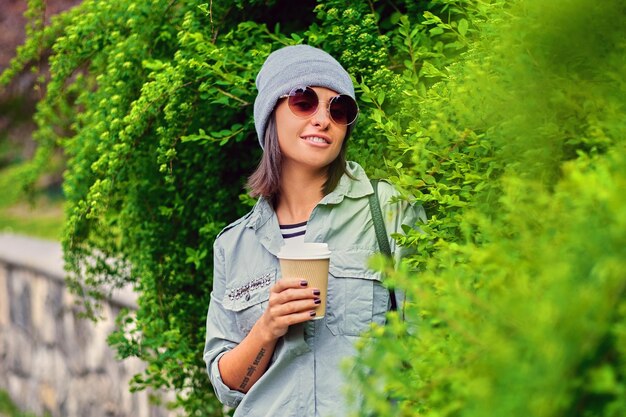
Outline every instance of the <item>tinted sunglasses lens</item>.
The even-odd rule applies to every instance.
[[[302,88],[294,89],[290,94],[288,100],[288,105],[291,111],[298,117],[306,117],[310,116],[316,112],[318,104],[318,97],[314,90],[308,88]]]
[[[332,98],[330,105],[330,113],[331,117],[336,124],[349,125],[355,121],[358,113],[358,108],[355,101],[350,96],[344,95],[340,95]]]

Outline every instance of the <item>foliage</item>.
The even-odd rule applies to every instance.
[[[626,321],[626,226],[624,188],[626,184],[625,59],[626,9],[616,0],[596,5],[582,0],[545,2],[521,0],[491,9],[487,21],[474,24],[476,39],[453,65],[437,69],[446,75],[425,92],[406,99],[404,106],[421,112],[399,135],[389,137],[402,145],[412,162],[398,167],[394,182],[429,205],[431,218],[423,234],[411,233],[400,241],[417,247],[420,253],[406,263],[422,271],[390,273],[413,301],[406,306],[406,322],[394,320],[389,327],[372,329],[377,342],[361,344],[353,395],[363,395],[362,410],[375,410],[377,416],[616,416],[625,414],[626,366],[624,344]],[[407,77],[405,91],[414,91]]]
[[[28,39],[10,68],[0,76],[1,85],[39,59],[43,50],[50,48],[50,76],[36,114],[38,156],[0,179],[27,189],[45,168],[50,155],[62,148],[68,160],[63,189],[67,200],[63,245],[72,288],[84,297],[85,312],[96,319],[99,299],[116,286],[133,285],[139,293],[138,309],[119,316],[119,328],[109,339],[121,358],[137,356],[147,363],[146,372],[135,376],[133,389],[168,388],[179,394],[172,407],[182,407],[189,416],[220,416],[223,410],[214,397],[203,367],[204,319],[211,289],[212,241],[222,227],[245,212],[250,201],[242,187],[260,154],[252,123],[254,77],[265,57],[278,46],[302,42],[324,47],[354,74],[362,113],[348,154],[375,176],[389,176],[406,198],[425,204],[430,222],[398,241],[417,250],[396,272],[389,270],[389,279],[409,294],[405,322],[392,315],[388,326],[371,330],[378,337],[360,345],[352,393],[360,415],[396,416],[519,415],[623,415],[625,367],[624,238],[624,171],[625,15],[618,1],[555,0],[549,4],[535,0],[328,1],[293,3],[285,1],[86,1],[44,26],[38,19],[43,2],[32,0],[28,6],[33,20]]]

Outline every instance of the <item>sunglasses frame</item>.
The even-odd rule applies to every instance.
[[[339,94],[332,97],[327,102],[326,110],[331,120],[338,125],[349,126],[355,123],[360,113],[360,110],[356,101],[351,96],[344,94]],[[341,97],[345,97],[352,101],[356,110],[353,120],[348,123],[339,123],[334,119],[330,108],[333,101]],[[288,107],[291,113],[297,118],[304,119],[314,116],[320,109],[320,104],[324,102],[319,99],[319,96],[315,90],[310,86],[300,86],[292,88],[290,93],[279,96],[280,99],[293,97],[296,90],[301,90],[305,91],[309,90],[317,97],[317,105],[314,111],[308,115],[298,115],[292,108],[288,101]]]

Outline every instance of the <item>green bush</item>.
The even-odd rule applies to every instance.
[[[406,98],[405,109],[419,108],[419,115],[400,133],[389,138],[403,144],[412,163],[398,166],[395,182],[429,204],[431,218],[424,235],[412,234],[401,240],[421,250],[409,263],[421,272],[398,272],[394,280],[408,291],[407,320],[371,331],[378,336],[374,343],[361,343],[353,391],[365,395],[361,416],[374,409],[377,416],[620,416],[626,414],[626,275],[626,198],[623,192],[626,182],[626,94],[626,10],[618,0],[597,4],[583,0],[517,1],[492,9],[486,22],[474,24],[478,36],[453,65],[441,69],[445,79],[416,97]],[[404,90],[411,91],[409,78]]]

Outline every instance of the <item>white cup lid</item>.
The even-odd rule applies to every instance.
[[[318,243],[300,242],[298,243],[290,243],[283,246],[277,255],[278,258],[283,259],[326,259],[330,257],[331,253],[326,243]]]

